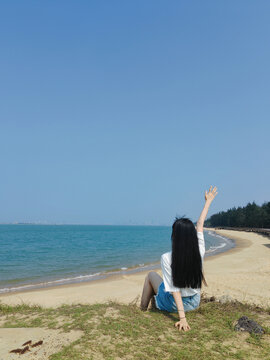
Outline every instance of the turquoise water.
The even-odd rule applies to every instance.
[[[45,286],[61,284],[69,282],[88,281],[117,271],[128,272],[130,268],[144,269],[159,261],[162,253],[170,250],[171,240],[170,241],[171,227],[161,226],[123,226],[53,225],[0,225],[0,293],[19,290],[28,289],[34,286]],[[225,251],[234,245],[230,240],[219,236],[214,236],[206,231],[205,235],[206,249],[206,257],[217,252]]]

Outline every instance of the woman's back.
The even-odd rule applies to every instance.
[[[183,297],[189,296],[193,296],[195,294],[200,292],[200,288],[193,288],[189,287],[181,288],[176,287],[173,285],[172,272],[171,266],[172,258],[172,251],[165,253],[161,256],[161,266],[163,278],[164,283],[165,291],[171,292],[178,291],[180,290]],[[205,245],[204,236],[203,232],[197,232],[199,251],[200,251],[201,259],[203,260],[205,252]]]

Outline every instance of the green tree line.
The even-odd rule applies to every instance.
[[[242,227],[265,228],[270,228],[270,202],[266,202],[260,206],[253,202],[254,203],[249,203],[244,207],[234,207],[226,211],[223,211],[213,215],[205,222],[205,226],[216,227],[220,226],[229,227]]]

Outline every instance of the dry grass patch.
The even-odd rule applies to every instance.
[[[122,359],[163,359],[181,359],[185,360],[216,359],[270,359],[270,333],[269,328],[270,310],[260,308],[237,302],[231,302],[223,304],[214,301],[210,302],[203,300],[199,309],[187,313],[187,318],[192,330],[188,332],[180,332],[174,328],[174,324],[177,320],[177,315],[153,310],[142,313],[136,305],[123,305],[113,302],[106,304],[62,306],[56,309],[49,309],[33,308],[25,306],[10,308],[0,305],[2,326],[12,331],[19,327],[23,328],[32,327],[41,328],[53,331],[57,330],[67,335],[75,331],[79,331],[81,335],[76,341],[71,341],[60,350],[55,348],[55,353],[49,356],[49,360],[67,360],[73,359],[80,360],[103,359],[109,360]],[[266,333],[260,336],[236,332],[234,326],[235,321],[245,315],[256,321],[266,329]]]

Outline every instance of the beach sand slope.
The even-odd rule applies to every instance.
[[[222,254],[207,259],[204,264],[204,268],[206,279],[208,283],[208,287],[204,287],[203,290],[209,297],[213,295],[218,297],[223,295],[227,295],[242,302],[252,303],[264,307],[270,306],[270,239],[258,234],[250,232],[244,232],[228,230],[216,230],[217,234],[236,240],[236,247]]]

